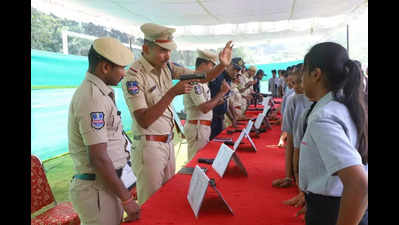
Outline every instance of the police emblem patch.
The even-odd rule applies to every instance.
[[[96,129],[102,129],[100,128],[104,127],[105,122],[104,119],[104,113],[102,112],[92,112],[90,113],[91,121],[91,126]]]
[[[127,85],[127,89],[128,93],[132,94],[130,95],[135,95],[139,93],[138,82],[136,81],[129,81],[125,84]]]
[[[195,85],[194,88],[195,93],[198,95],[202,94],[202,89],[199,85]]]

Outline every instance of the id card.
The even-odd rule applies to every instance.
[[[126,188],[130,189],[136,181],[136,178],[131,167],[130,168],[129,164],[126,164],[124,168],[122,169],[122,173],[120,178],[124,184]]]

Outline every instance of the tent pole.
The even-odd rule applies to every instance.
[[[347,50],[349,56],[349,26],[347,23]]]

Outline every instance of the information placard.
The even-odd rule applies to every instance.
[[[265,114],[265,116],[267,112],[270,107],[269,103],[271,98],[272,97],[267,97],[265,98],[263,103],[264,107],[262,114]]]
[[[198,218],[198,214],[200,209],[207,189],[209,184],[209,180],[210,180],[208,177],[201,168],[197,165],[196,165],[190,182],[189,189],[187,197],[189,203],[194,213],[196,218]]]
[[[223,177],[224,174],[226,169],[227,168],[231,158],[234,153],[234,151],[224,144],[223,143],[220,147],[216,157],[213,163],[212,162],[212,166],[220,177]]]
[[[255,129],[258,129],[256,130],[260,129],[260,128],[265,116],[265,115],[266,114],[260,113],[256,119],[256,120],[254,124]]]
[[[251,120],[250,120],[247,125],[245,129],[242,130],[239,137],[234,144],[233,150],[236,151],[244,136],[250,141],[251,145],[255,151],[257,151],[256,147],[249,134],[251,134],[250,133],[252,126],[255,123]]]
[[[248,176],[248,174],[244,166],[236,153],[226,145],[222,144],[219,149],[218,153],[212,165],[212,166],[220,177],[224,177],[223,176],[231,160],[232,159],[233,159],[237,166],[243,171],[246,176]]]

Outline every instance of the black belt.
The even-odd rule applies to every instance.
[[[74,178],[84,180],[95,180],[96,178],[96,174],[91,174],[85,173],[83,174],[76,174],[72,177]]]
[[[84,174],[76,174],[72,177],[74,178],[84,180],[90,180],[92,181],[96,179],[96,174],[86,173],[82,173]],[[122,168],[115,170],[117,174],[118,177],[120,178],[122,174],[123,166]],[[130,167],[131,165],[131,164],[130,160],[127,162]]]

